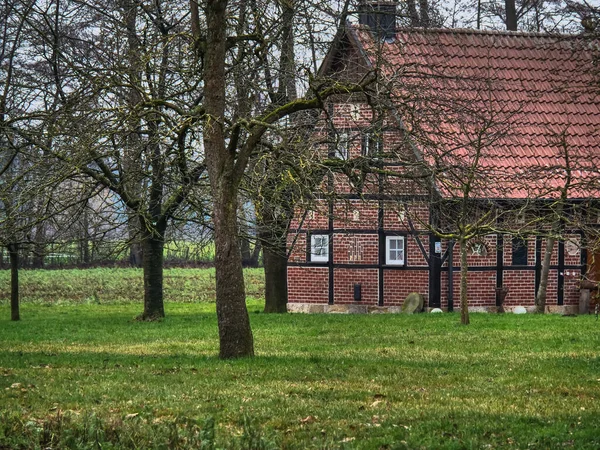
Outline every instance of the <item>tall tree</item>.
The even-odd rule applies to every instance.
[[[253,340],[246,309],[241,258],[237,236],[237,194],[250,158],[260,144],[261,140],[269,128],[284,118],[300,111],[322,107],[325,99],[340,92],[362,91],[372,80],[365,78],[362,82],[344,85],[323,83],[310,85],[306,96],[295,100],[287,98],[279,102],[272,102],[258,112],[230,124],[226,113],[227,59],[227,41],[243,39],[243,36],[228,36],[228,9],[231,5],[225,0],[207,1],[205,8],[207,28],[204,58],[205,118],[203,130],[204,145],[213,201],[213,218],[215,230],[217,311],[220,337],[220,357],[227,358],[253,355]],[[254,9],[251,14],[255,18],[264,17],[264,12]],[[259,67],[265,70],[264,60],[258,60]],[[269,43],[263,37],[263,44]]]

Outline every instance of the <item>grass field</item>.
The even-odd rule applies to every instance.
[[[157,323],[134,322],[142,307],[123,292],[127,289],[103,285],[125,283],[132,291],[140,275],[138,271],[98,272],[24,272],[22,322],[11,323],[4,290],[0,307],[0,448],[313,448],[382,449],[405,448],[600,448],[600,323],[592,316],[569,317],[473,314],[470,327],[459,326],[457,315],[264,315],[260,299],[248,299],[257,355],[254,359],[218,361],[217,324],[212,300],[209,294],[210,272],[195,270],[167,272],[174,280],[166,306],[167,319]],[[250,271],[248,284],[259,298],[262,291],[260,271]],[[86,286],[98,289],[97,298],[76,294]],[[57,276],[60,280],[52,293],[49,279]],[[27,285],[38,281],[47,286],[42,289]],[[5,285],[7,273],[0,273],[0,287]],[[108,292],[121,292],[112,303]],[[198,283],[207,294],[201,298]]]

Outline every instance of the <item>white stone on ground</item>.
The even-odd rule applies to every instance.
[[[443,312],[442,309],[438,308],[434,308],[429,312],[432,313],[441,313]]]
[[[526,308],[522,306],[517,306],[513,309],[513,313],[516,314],[526,314],[527,312]]]

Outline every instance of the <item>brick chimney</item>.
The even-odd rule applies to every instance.
[[[359,24],[368,26],[375,36],[381,40],[390,41],[394,40],[396,28],[396,2],[388,0],[361,0],[359,7]]]

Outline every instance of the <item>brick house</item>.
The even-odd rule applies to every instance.
[[[347,175],[329,173],[323,187],[337,196],[317,201],[310,211],[301,211],[291,225],[288,275],[289,311],[377,310],[398,308],[410,292],[423,293],[428,308],[438,307],[450,310],[459,306],[459,246],[451,239],[442,239],[432,231],[446,231],[438,222],[452,215],[465,195],[462,165],[478,163],[469,192],[469,202],[478,205],[477,221],[491,208],[505,207],[494,223],[486,223],[477,237],[468,242],[468,303],[473,310],[494,309],[499,301],[499,288],[508,288],[504,306],[533,306],[539,282],[546,241],[541,232],[552,226],[545,216],[565,188],[569,214],[588,214],[600,192],[594,158],[600,157],[600,104],[594,92],[594,54],[585,38],[490,31],[426,29],[395,29],[394,3],[380,2],[362,5],[357,26],[349,24],[335,39],[321,69],[321,75],[353,82],[376,73],[383,99],[365,95],[339,96],[326,107],[333,122],[321,131],[320,155],[348,163]],[[549,310],[560,310],[579,303],[579,283],[583,276],[599,280],[593,252],[585,249],[586,231],[563,224],[563,241],[558,241],[553,250],[547,290]],[[378,173],[361,174],[360,165],[368,160]],[[433,178],[425,184],[417,176],[426,166]],[[597,223],[596,212],[584,220]]]

